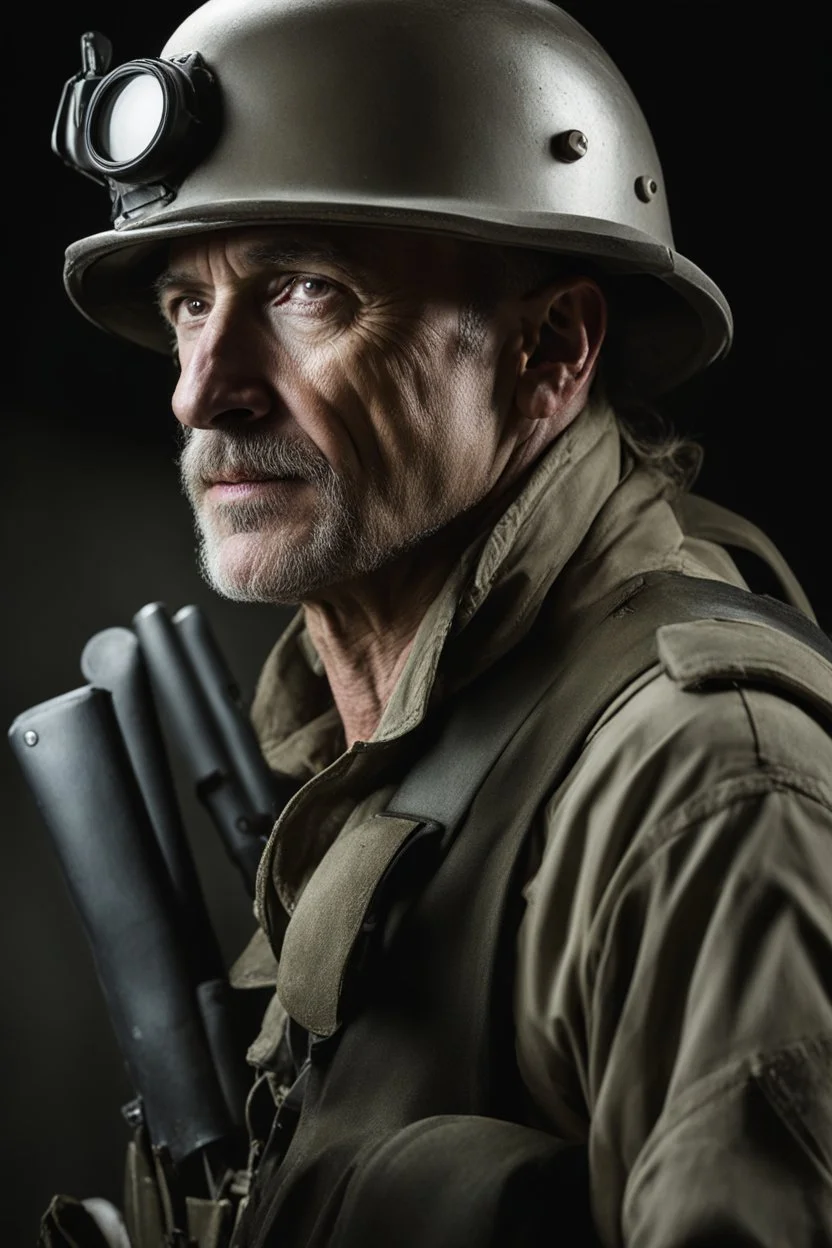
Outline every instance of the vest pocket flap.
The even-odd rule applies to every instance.
[[[340,1026],[342,988],[353,952],[365,926],[372,926],[371,912],[378,887],[405,846],[426,825],[424,820],[382,813],[341,832],[322,859],[302,893],[285,933],[278,971],[277,993],[290,1016],[314,1035],[331,1036]]]
[[[728,682],[755,683],[779,690],[815,708],[828,718],[832,718],[832,665],[816,650],[778,629],[754,622],[703,619],[660,627],[657,631],[658,654],[666,674],[684,689],[695,690],[709,685]]]

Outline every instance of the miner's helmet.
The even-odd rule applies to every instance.
[[[108,185],[113,209],[113,228],[69,245],[64,277],[70,298],[92,322],[136,343],[169,352],[170,338],[156,309],[152,286],[170,240],[225,228],[274,223],[334,223],[414,230],[562,254],[600,276],[611,307],[606,356],[623,392],[642,398],[666,392],[725,353],[731,340],[731,309],[713,281],[674,247],[662,170],[647,122],[627,83],[595,38],[550,0],[210,0],[179,25],[157,59],[136,60],[111,70],[109,41],[93,32],[82,37],[82,69],[65,87],[53,133],[53,149],[68,163]]]

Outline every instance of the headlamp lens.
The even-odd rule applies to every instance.
[[[197,51],[170,59],[139,58],[109,72],[110,44],[103,36],[89,32],[82,38],[82,71],[66,82],[52,132],[52,148],[65,162],[109,188],[116,227],[175,197],[185,175],[206,156],[216,141],[221,123],[220,100],[215,78]]]
[[[96,107],[94,145],[99,155],[114,163],[125,164],[135,161],[150,147],[159,131],[165,113],[165,97],[161,83],[153,74],[139,71],[132,76],[115,81]]]

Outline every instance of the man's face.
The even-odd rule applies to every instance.
[[[471,313],[475,246],[418,234],[349,228],[283,227],[220,232],[175,244],[159,287],[161,308],[175,335],[181,368],[172,408],[187,431],[180,470],[199,525],[203,571],[218,591],[238,600],[280,602],[306,601],[375,570],[483,499],[496,484],[513,445],[506,428],[517,367],[497,311],[482,319]]]

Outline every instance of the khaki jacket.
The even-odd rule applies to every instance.
[[[602,1244],[648,1248],[732,1242],[791,1248],[832,1244],[832,741],[824,724],[824,707],[832,714],[832,666],[817,660],[816,717],[774,692],[745,686],[697,693],[667,661],[654,667],[617,698],[594,730],[563,785],[529,819],[529,869],[517,953],[515,1015],[518,1061],[530,1097],[529,1122],[589,1148],[593,1208]],[[277,982],[277,994],[249,1058],[266,1069],[278,1043],[285,1007],[312,1026],[330,1010],[323,966],[342,939],[336,908],[301,924],[302,898],[332,842],[371,822],[396,790],[386,779],[389,758],[406,758],[428,707],[458,691],[526,636],[547,594],[564,639],[583,611],[637,572],[659,569],[744,584],[724,548],[684,531],[661,478],[624,455],[612,411],[596,403],[555,443],[490,532],[468,550],[426,616],[373,740],[348,750],[321,666],[298,614],[267,658],[252,713],[269,764],[305,782],[279,819],[260,867],[256,907],[261,929],[235,967],[232,980],[241,986]],[[267,940],[277,949],[291,914],[278,972]],[[498,816],[506,819],[529,802],[508,803]]]

